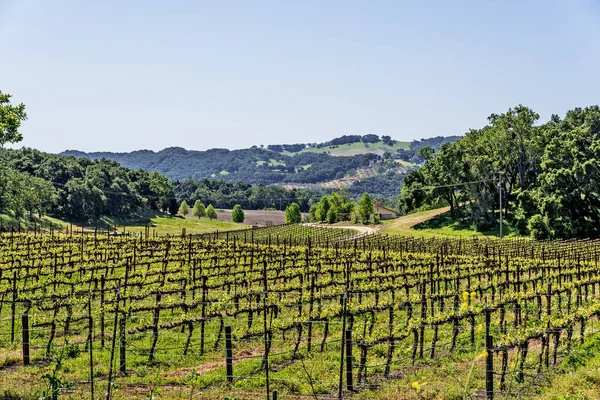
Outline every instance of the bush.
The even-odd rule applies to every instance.
[[[547,239],[551,236],[551,232],[546,219],[539,214],[537,214],[530,218],[528,225],[528,230],[530,231],[532,238],[538,240]]]
[[[285,223],[288,224],[297,223],[301,222],[302,217],[299,205],[296,203],[292,203],[290,206],[286,207],[285,212]]]
[[[81,351],[80,347],[76,344],[66,344],[65,351],[67,357],[72,359],[76,358],[80,355]]]
[[[316,219],[318,222],[322,222],[327,220],[327,214],[331,207],[328,196],[323,196],[319,202],[316,209],[315,215]]]
[[[309,213],[309,221],[312,222],[318,222],[316,214],[317,209],[317,205],[315,204],[314,204],[310,206]]]
[[[206,215],[210,220],[215,219],[217,219],[217,215],[216,211],[212,205],[209,205],[206,209]]]
[[[196,200],[193,210],[193,215],[198,217],[199,218],[206,216],[206,209],[203,203],[200,202],[200,200]]]
[[[244,212],[239,204],[238,204],[234,206],[232,213],[232,221],[236,223],[243,223],[244,221]]]
[[[184,200],[183,200],[179,208],[179,213],[184,216],[186,216],[188,213],[189,215],[189,207],[186,201]]]
[[[335,207],[331,207],[327,212],[326,217],[326,221],[331,224],[337,222],[338,213]]]

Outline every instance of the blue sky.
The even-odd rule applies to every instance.
[[[517,104],[531,106],[546,121],[553,112],[562,115],[571,108],[600,103],[600,0],[562,0],[286,1],[89,1],[0,0],[0,34],[3,39],[0,90],[13,94],[13,100],[26,103],[30,119],[23,124],[24,145],[55,153],[66,149],[120,151],[178,146],[191,149],[242,148],[257,144],[320,142],[345,134],[387,134],[399,140],[458,134],[483,126],[489,113],[500,113]]]

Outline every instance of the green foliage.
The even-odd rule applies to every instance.
[[[167,202],[167,210],[171,215],[175,216],[178,212],[179,209],[177,201],[175,198],[169,198]]]
[[[200,200],[196,200],[194,204],[193,211],[192,210],[193,215],[198,217],[199,218],[206,216],[206,209],[204,205]]]
[[[238,204],[236,205],[235,205],[232,211],[232,221],[236,223],[243,223],[244,221],[244,212],[239,204]]]
[[[476,230],[485,231],[498,225],[499,207],[498,183],[503,193],[503,215],[521,234],[528,233],[535,238],[597,237],[600,233],[600,128],[600,110],[598,106],[569,111],[563,120],[555,115],[543,125],[536,125],[539,115],[529,108],[520,105],[502,114],[491,114],[484,128],[469,131],[464,137],[453,143],[443,145],[435,156],[428,150],[422,150],[427,161],[423,168],[412,172],[406,177],[399,205],[403,211],[410,212],[439,205],[449,205],[454,212],[461,202],[469,212],[472,223]]]
[[[284,215],[286,225],[287,224],[301,223],[302,216],[299,205],[296,203],[292,203],[292,204],[287,207],[286,207]]]
[[[28,215],[31,220],[36,213],[40,217],[46,215],[80,221],[94,220],[104,216],[123,218],[139,212],[146,206],[155,209],[161,208],[165,211],[174,197],[171,183],[161,174],[128,170],[114,162],[103,160],[91,161],[84,159],[47,154],[36,150],[25,148],[20,150],[0,149],[0,213],[11,213],[17,218],[22,218]]]
[[[190,211],[189,207],[186,201],[184,200],[183,200],[180,205],[179,208],[179,213],[184,216],[188,215]]]
[[[25,111],[25,105],[22,103],[15,106],[11,104],[10,100],[12,96],[9,94],[0,91],[0,147],[3,147],[7,143],[14,143],[22,141],[22,135],[18,130],[22,122],[27,119],[27,115]]]
[[[371,216],[374,212],[374,206],[373,201],[370,195],[365,192],[361,197],[358,202],[358,206],[357,211],[360,222],[365,223],[369,220]]]
[[[356,224],[357,223],[360,221],[360,218],[357,210],[353,210],[350,214],[350,218],[351,222]]]
[[[309,221],[312,222],[318,222],[317,217],[317,208],[318,208],[317,204],[314,204],[310,206],[309,213]]]
[[[116,161],[129,168],[136,170],[153,170],[166,175],[171,179],[182,180],[189,178],[189,171],[193,170],[195,179],[207,179],[218,176],[230,182],[242,181],[250,184],[317,183],[332,180],[340,173],[344,175],[349,170],[368,167],[379,159],[379,155],[374,153],[353,155],[338,157],[323,153],[304,152],[288,155],[264,149],[254,148],[230,151],[226,149],[212,149],[205,151],[190,151],[180,148],[168,148],[158,152],[147,151],[116,155],[112,153],[86,153],[75,151],[69,151],[62,154],[95,159],[103,158]],[[310,168],[304,169],[307,164]]]
[[[212,205],[209,205],[206,209],[206,215],[210,220],[215,219],[217,218],[217,214],[216,211]]]
[[[73,351],[71,346],[67,341],[64,346],[61,347],[58,353],[53,353],[51,358],[54,365],[49,372],[41,376],[48,382],[48,388],[42,392],[41,399],[46,400],[57,400],[60,394],[66,389],[72,387],[72,384],[59,375],[63,370],[63,360],[68,357],[70,357]]]
[[[331,224],[337,222],[338,213],[336,207],[330,207],[326,215],[326,221]]]
[[[233,183],[221,180],[197,180],[190,179],[183,181],[173,181],[173,189],[176,197],[181,200],[187,200],[189,205],[198,200],[205,203],[212,203],[214,207],[230,209],[239,204],[245,209],[264,209],[268,208],[279,209],[280,205],[296,202],[300,207],[301,211],[308,211],[311,204],[319,200],[319,196],[314,191],[307,189],[286,189],[277,185],[253,185],[240,182]]]
[[[267,207],[277,207],[279,200],[298,203],[302,211],[306,212],[312,202],[304,202],[305,192],[312,193],[307,189],[284,189],[280,184],[319,184],[351,175],[359,169],[380,167],[386,173],[355,181],[348,190],[353,197],[358,197],[365,191],[376,195],[391,196],[397,194],[403,174],[396,171],[409,163],[418,165],[424,161],[419,155],[420,148],[427,146],[439,151],[440,144],[455,141],[457,137],[437,137],[409,143],[396,141],[387,135],[378,139],[376,135],[350,135],[319,144],[270,145],[267,149],[256,147],[241,150],[213,149],[205,151],[190,151],[180,148],[168,148],[158,152],[148,151],[116,154],[103,152],[87,153],[76,151],[67,151],[62,154],[91,159],[104,159],[117,161],[127,168],[159,172],[174,180],[174,189],[179,200],[186,199],[190,205],[197,199],[220,208],[231,208],[238,203],[246,209],[263,209]],[[214,177],[225,180],[231,186],[227,187],[221,183],[215,184]],[[269,185],[265,188],[257,187],[250,189],[248,185]],[[261,196],[263,189],[272,193],[268,196]],[[272,196],[281,192],[288,192],[284,195]],[[194,179],[189,179],[191,169]],[[387,152],[385,161],[381,156]],[[243,199],[248,199],[249,203],[243,203]],[[256,198],[249,198],[256,193]],[[203,193],[195,193],[197,189]]]
[[[316,209],[315,214],[316,221],[321,222],[322,222],[326,221],[327,217],[327,213],[331,207],[330,204],[329,198],[327,196],[323,196],[317,205]]]

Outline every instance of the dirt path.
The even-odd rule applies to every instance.
[[[423,222],[445,213],[449,211],[451,207],[443,207],[437,209],[421,212],[400,217],[386,224],[383,229],[383,233],[406,233],[412,229],[416,225]]]

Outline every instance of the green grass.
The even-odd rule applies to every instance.
[[[35,228],[43,230],[58,229],[68,225],[68,223],[52,217],[45,216],[40,219],[39,217],[35,216],[32,218],[26,217],[18,220],[11,214],[0,214],[0,222],[2,229],[7,230],[13,229],[18,230],[20,225],[22,230],[32,230]]]
[[[174,216],[154,210],[143,210],[126,218],[120,218],[105,216],[90,221],[64,220],[52,217],[43,217],[41,220],[35,216],[31,221],[29,218],[21,219],[20,224],[23,230],[33,230],[35,225],[43,231],[62,229],[69,229],[72,223],[74,231],[84,230],[91,231],[95,229],[104,230],[109,229],[113,230],[116,226],[118,231],[133,232],[144,232],[145,227],[150,226],[151,233],[176,235],[183,233],[181,228],[185,228],[187,234],[199,234],[217,231],[242,229],[248,227],[248,225],[213,220],[192,218],[184,218],[180,216]],[[18,222],[12,215],[0,214],[0,221],[5,230],[13,227],[17,230]]]
[[[187,234],[197,234],[225,230],[231,230],[247,228],[247,225],[213,220],[192,218],[185,218],[181,216],[172,216],[168,214],[152,210],[145,210],[140,213],[128,219],[118,219],[105,217],[96,222],[101,223],[105,226],[117,226],[120,231],[124,230],[127,232],[143,232],[146,226],[150,226],[152,231],[162,235],[165,234],[175,235],[182,233],[182,229],[185,228]],[[89,226],[94,226],[94,224],[89,224]]]
[[[282,162],[278,161],[274,159],[270,159],[268,162],[264,160],[255,161],[257,166],[261,166],[265,164],[269,164],[268,165],[272,167],[275,166],[285,166],[286,164]]]
[[[555,400],[574,399],[597,399],[600,392],[600,334],[587,339],[585,343],[573,349],[571,353],[551,375],[546,378],[531,397],[538,399],[551,399]]]
[[[485,236],[494,237],[499,237],[499,226],[496,226],[492,229],[484,231],[477,231],[471,224],[467,215],[460,212],[453,214],[449,213],[449,207],[435,209],[417,212],[392,220],[382,221],[383,225],[383,232],[387,234],[409,235],[429,238],[442,236],[447,237],[481,237]],[[505,222],[503,225],[503,236],[508,237],[520,237],[518,231],[509,223]]]
[[[460,210],[453,213],[448,212],[435,216],[432,218],[417,224],[411,228],[416,232],[422,232],[433,233],[446,236],[454,236],[467,237],[486,236],[499,237],[499,224],[492,229],[481,231],[477,231],[471,223],[468,215]],[[511,224],[505,221],[503,224],[503,236],[508,237],[515,237],[520,236]]]
[[[400,165],[406,167],[414,167],[416,164],[403,160],[397,159],[393,160]]]
[[[380,141],[381,142],[367,144],[360,142],[341,145],[333,147],[329,146],[321,148],[311,148],[303,150],[298,153],[283,152],[283,154],[292,155],[302,153],[329,153],[333,156],[353,156],[355,155],[373,153],[382,155],[387,151],[394,152],[402,148],[406,150],[410,149],[410,142],[396,142],[393,146],[389,146]]]
[[[287,165],[283,162],[278,161],[274,159],[270,159],[268,165],[271,166],[284,166]]]
[[[226,222],[213,220],[186,218],[179,216],[158,215],[151,218],[148,222],[150,228],[160,234],[181,234],[183,228],[185,228],[187,234],[198,234],[217,231],[242,229],[248,227],[247,225],[230,222]],[[133,224],[125,226],[126,231],[143,232],[145,225]]]

